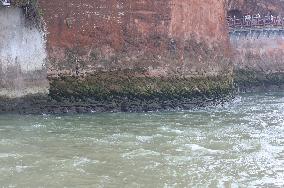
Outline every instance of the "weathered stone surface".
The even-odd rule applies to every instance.
[[[59,1],[51,0],[39,0],[39,7],[42,11],[47,33],[48,71],[47,76],[50,83],[50,93],[47,100],[46,109],[59,108],[58,112],[76,111],[80,112],[89,110],[102,111],[144,111],[164,109],[188,108],[192,106],[201,105],[208,99],[216,100],[228,94],[232,88],[232,64],[230,64],[230,52],[228,32],[225,22],[225,0],[219,0],[88,0],[63,0]]]
[[[165,75],[193,76],[216,75],[224,72],[228,72],[228,60],[229,54],[227,30],[224,24],[225,20],[224,1],[218,1],[210,2],[203,0],[170,0],[158,1],[146,0],[142,1],[134,0],[117,0],[105,1],[99,0],[95,1],[91,0],[80,1],[72,0],[63,0],[61,1],[39,1],[44,13],[44,18],[47,24],[48,34],[48,49],[50,61],[50,75],[61,73],[66,75],[75,73],[78,65],[81,73],[98,71],[102,70],[107,71],[111,70],[144,68],[151,75],[156,76]]]
[[[245,69],[259,71],[266,73],[284,72],[284,58],[283,60],[284,52],[284,40],[283,38],[284,34],[276,32],[271,31],[270,36],[266,34],[264,36],[263,32],[259,37],[257,32],[254,37],[250,36],[239,35],[237,36],[231,35],[231,43],[234,50],[234,60],[236,69]]]

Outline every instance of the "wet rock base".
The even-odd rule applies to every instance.
[[[243,93],[265,92],[275,92],[284,91],[284,72],[265,73],[261,71],[249,70],[236,70],[234,74],[234,84],[237,91]]]
[[[117,99],[102,101],[95,101],[91,103],[80,102],[72,103],[65,103],[57,102],[53,100],[49,97],[37,96],[31,96],[19,99],[1,99],[0,108],[0,114],[7,113],[32,114],[53,114],[84,113],[107,112],[140,112],[163,111],[188,110],[200,108],[208,106],[218,105],[226,102],[233,98],[233,95],[226,95],[213,98],[196,98],[192,99],[186,98],[180,98],[164,100],[158,99],[121,99]]]
[[[190,78],[162,78],[136,77],[115,74],[111,75],[99,74],[89,76],[85,78],[67,77],[54,78],[50,80],[50,94],[47,96],[37,95],[27,96],[22,98],[12,99],[4,98],[0,99],[0,113],[42,114],[86,113],[101,112],[142,112],[157,111],[190,110],[196,108],[219,104],[230,100],[233,96],[232,82],[230,77]]]

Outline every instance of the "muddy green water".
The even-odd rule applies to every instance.
[[[284,187],[284,93],[244,95],[236,98],[233,102],[220,106],[201,110],[181,112],[125,113],[111,113],[67,116],[36,116],[0,115],[0,187],[131,187],[271,187]]]

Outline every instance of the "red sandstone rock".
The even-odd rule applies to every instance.
[[[74,70],[76,64],[80,64],[81,69],[88,72],[103,70],[131,69],[142,68],[148,70],[148,74],[153,76],[162,75],[167,76],[173,74],[190,76],[218,75],[224,72],[230,72],[228,69],[228,59],[230,54],[227,30],[225,22],[225,4],[224,0],[111,0],[63,0],[59,1],[51,0],[46,1],[40,0],[40,5],[43,10],[48,33],[47,41],[50,63],[50,73],[61,72]]]

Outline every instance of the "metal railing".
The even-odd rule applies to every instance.
[[[11,0],[0,0],[0,5],[5,6],[10,6],[11,4]]]
[[[227,20],[228,24],[230,29],[249,28],[254,28],[273,27],[284,27],[284,17],[278,16],[269,15],[267,16],[261,16],[258,14],[256,15],[246,15],[240,18],[234,17],[228,17]]]

